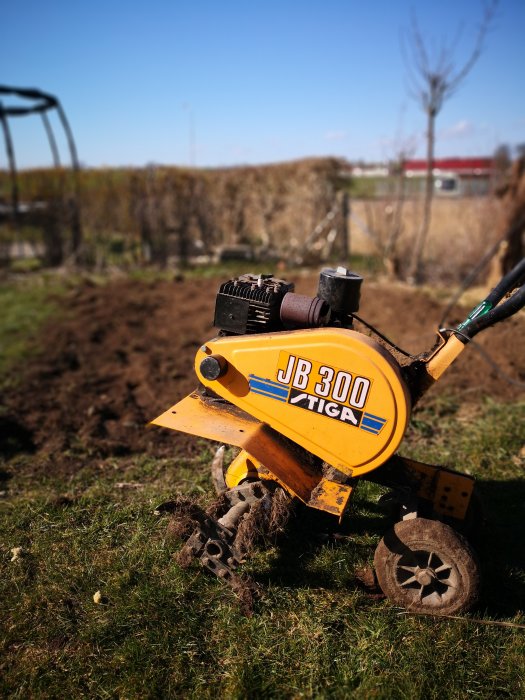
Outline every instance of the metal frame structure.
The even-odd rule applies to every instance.
[[[15,225],[19,223],[20,215],[20,205],[17,168],[13,141],[9,124],[9,118],[39,114],[42,120],[51,151],[54,167],[58,169],[62,167],[59,152],[51,123],[48,116],[49,112],[55,109],[65,134],[69,150],[73,177],[73,197],[71,203],[71,251],[74,256],[79,250],[82,238],[79,205],[79,179],[78,175],[80,168],[76,146],[71,127],[61,104],[58,98],[50,94],[34,88],[22,88],[4,85],[0,85],[0,96],[12,96],[26,100],[26,104],[7,106],[0,100],[0,122],[4,137],[5,150],[9,167],[11,186],[11,207],[10,211],[12,220]]]

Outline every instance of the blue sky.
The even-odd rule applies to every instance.
[[[147,2],[128,0],[19,0],[4,4],[1,14],[0,83],[41,89],[59,96],[73,127],[81,161],[88,166],[163,164],[214,166],[283,161],[302,157],[331,155],[370,161],[391,158],[406,141],[413,144],[415,157],[424,154],[425,116],[410,95],[400,47],[400,33],[409,26],[412,7],[416,11],[422,34],[432,42],[449,41],[463,22],[464,28],[455,55],[460,64],[472,46],[483,0],[364,0],[266,0],[260,3],[236,0],[151,0]],[[525,0],[502,0],[483,54],[458,93],[445,104],[437,123],[437,155],[489,155],[499,143],[525,143],[525,93],[522,74],[525,68]],[[49,165],[50,157],[41,122],[35,116],[10,120],[19,167]],[[6,167],[5,153],[0,148],[0,167]]]

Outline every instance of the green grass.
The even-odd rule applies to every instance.
[[[0,463],[0,698],[333,698],[378,699],[525,698],[525,631],[516,627],[494,626],[493,621],[525,625],[524,427],[525,404],[501,405],[488,401],[463,405],[456,397],[430,396],[416,409],[402,454],[457,467],[475,475],[485,503],[486,523],[479,546],[485,582],[480,608],[459,619],[431,618],[409,615],[385,601],[371,597],[358,583],[355,572],[372,561],[374,549],[387,524],[376,503],[382,490],[365,482],[357,490],[343,540],[324,537],[326,522],[311,511],[298,514],[281,544],[257,553],[245,567],[264,590],[251,619],[243,616],[232,592],[197,566],[183,571],[173,558],[177,548],[166,536],[166,519],[153,514],[156,505],[178,493],[194,496],[204,506],[214,499],[208,471],[213,448],[202,440],[199,458],[174,461],[146,456],[94,460],[79,450],[77,472],[63,475],[35,466],[34,456],[19,454]],[[8,307],[17,305],[24,326],[7,323],[3,332],[10,359],[1,371],[10,371],[19,357],[30,357],[28,339],[44,318],[59,308],[44,290],[27,288],[0,291]],[[12,562],[12,548],[22,547],[22,555]],[[105,597],[102,605],[92,599],[98,590]]]
[[[53,314],[57,314],[59,309],[59,299],[65,293],[68,284],[56,276],[36,275],[14,281],[0,283],[0,307],[2,311],[0,315],[0,389],[17,380],[14,370],[23,365],[29,358],[34,349],[33,342],[44,322]]]
[[[461,621],[409,616],[385,601],[372,599],[356,584],[355,569],[368,563],[384,526],[376,506],[379,489],[364,483],[358,492],[346,539],[337,543],[318,536],[315,517],[298,516],[282,545],[257,554],[247,568],[265,590],[252,618],[244,618],[231,591],[196,567],[182,571],[172,558],[176,547],[166,538],[164,518],[152,515],[155,505],[176,493],[194,494],[204,505],[213,499],[207,468],[212,453],[203,441],[201,457],[174,465],[169,460],[142,458],[83,464],[74,477],[34,479],[30,458],[22,456],[3,465],[7,495],[1,500],[0,593],[3,620],[0,647],[0,692],[7,697],[98,697],[281,698],[285,697],[382,698],[523,697],[525,638],[523,630],[485,625],[478,620],[525,622],[523,611],[525,542],[521,511],[525,491],[519,454],[525,405],[503,406],[486,402],[469,422],[462,422],[456,401],[440,399],[417,411],[406,452],[430,459],[447,454],[476,474],[487,505],[488,533],[482,544],[486,583],[481,608]],[[23,557],[11,562],[11,548],[23,547]],[[108,600],[102,605],[92,601],[97,590]]]

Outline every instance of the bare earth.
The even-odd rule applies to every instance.
[[[98,457],[146,452],[158,456],[193,454],[199,449],[194,438],[156,428],[147,427],[147,423],[194,388],[193,357],[200,344],[215,334],[212,324],[214,302],[219,280],[194,280],[150,283],[121,279],[102,286],[85,285],[69,294],[64,319],[45,328],[39,344],[41,351],[23,371],[19,385],[3,398],[8,410],[0,419],[0,432],[17,434],[17,449],[33,449],[38,462],[50,470],[75,471],[75,453],[77,446]],[[406,287],[364,282],[359,314],[411,353],[430,349],[444,306],[421,292]],[[459,394],[465,402],[476,403],[487,395],[500,402],[515,400],[523,396],[523,390],[504,382],[473,348],[468,348],[432,391]],[[479,342],[507,374],[520,382],[525,382],[525,324],[523,316],[509,320],[479,336]],[[296,292],[315,294],[317,275],[296,279]],[[450,314],[449,323],[455,324],[467,315],[463,309]],[[0,452],[7,454],[13,447],[0,444]]]

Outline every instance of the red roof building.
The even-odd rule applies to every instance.
[[[445,196],[483,196],[490,192],[494,182],[495,170],[493,158],[487,157],[476,157],[468,158],[451,157],[434,159],[433,173],[435,194]],[[368,196],[391,196],[398,186],[396,172],[387,163],[353,166],[350,174],[355,181],[368,182],[366,189]],[[403,161],[403,172],[406,178],[405,187],[405,193],[410,196],[422,196],[425,190],[425,179],[427,167],[427,163],[425,159]]]
[[[450,158],[435,158],[433,165],[434,187],[436,194],[448,195],[452,196],[463,195],[467,196],[478,195],[485,195],[490,191],[492,179],[494,174],[494,166],[493,159],[489,157],[461,158],[454,157]],[[420,179],[426,175],[427,161],[423,160],[408,160],[403,163],[403,169],[407,178]]]
[[[434,159],[434,171],[449,172],[459,175],[482,176],[488,176],[492,175],[493,169],[493,159],[489,157],[463,158],[457,158],[438,158]],[[404,162],[404,170],[407,175],[410,173],[417,174],[425,173],[427,166],[426,160],[408,160]]]

